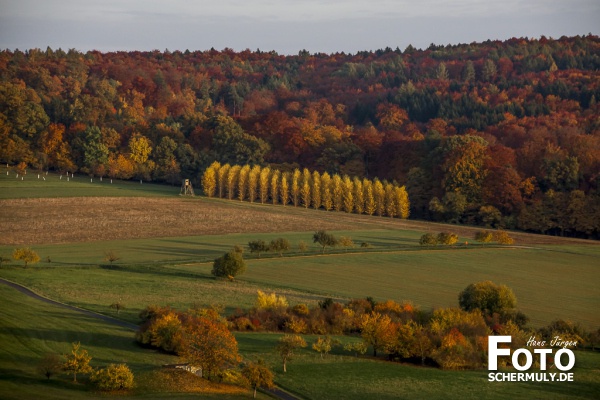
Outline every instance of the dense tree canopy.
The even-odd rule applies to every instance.
[[[295,183],[293,170],[319,171],[322,186],[329,176],[368,178],[375,183],[359,193],[365,197],[362,213],[408,215],[406,211],[375,207],[368,196],[387,196],[375,180],[406,183],[412,215],[419,218],[516,228],[537,232],[599,238],[600,234],[600,104],[600,38],[591,35],[550,39],[522,39],[430,47],[423,50],[410,48],[330,54],[301,53],[297,56],[281,56],[274,52],[218,50],[188,52],[122,52],[106,53],[56,49],[0,52],[0,161],[29,168],[88,173],[97,176],[177,182],[182,177],[197,181],[211,163],[268,167],[281,172],[278,188],[263,184],[263,175],[247,175],[254,189],[243,195],[248,200],[265,202],[276,197],[262,188],[276,189],[278,203],[347,211],[357,194],[310,190],[304,175]],[[485,206],[497,209],[499,217],[484,223],[480,210]],[[214,176],[214,194],[223,197],[219,176]]]
[[[504,314],[513,310],[516,306],[516,298],[512,290],[505,285],[498,285],[490,281],[475,283],[468,285],[459,295],[459,304],[462,309],[466,311],[480,310],[485,315],[491,315],[495,313],[500,314]]]

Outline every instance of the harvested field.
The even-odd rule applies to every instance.
[[[330,230],[399,229],[438,233],[442,230],[456,233],[462,237],[473,237],[474,233],[481,228],[439,224],[421,221],[403,220],[309,209],[256,204],[218,199],[166,197],[70,197],[64,198],[0,199],[0,245],[25,245],[67,243],[142,238],[230,234],[234,233],[307,232],[321,229]],[[518,245],[543,244],[598,244],[598,242],[520,233],[511,233]]]
[[[319,221],[316,217],[308,218],[302,216],[273,211],[269,206],[251,205],[240,207],[233,202],[158,198],[106,198],[102,197],[88,198],[76,198],[28,199],[5,200],[0,202],[0,244],[7,245],[63,243],[123,239],[238,233],[296,231],[313,230],[317,224],[320,229],[351,229],[351,223],[337,223],[333,221]]]

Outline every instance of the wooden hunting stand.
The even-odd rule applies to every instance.
[[[183,181],[182,179],[182,184],[180,192],[180,195],[184,195],[195,196],[192,185],[189,179],[184,179]]]

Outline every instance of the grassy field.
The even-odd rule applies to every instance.
[[[0,199],[22,199],[45,198],[88,197],[144,197],[171,196],[179,193],[180,188],[164,185],[150,185],[134,181],[111,180],[107,177],[102,180],[84,175],[76,175],[68,180],[66,175],[62,176],[55,173],[40,173],[31,170],[25,175],[21,175],[16,179],[16,172],[10,170],[7,176],[6,166],[1,166],[0,171]]]
[[[307,399],[329,399],[333,398],[356,399],[372,398],[385,399],[414,398],[478,399],[525,398],[573,399],[594,398],[600,389],[600,377],[598,370],[600,355],[587,352],[577,352],[577,363],[574,371],[576,382],[572,384],[499,384],[482,384],[487,381],[486,371],[453,372],[386,362],[365,357],[358,358],[336,351],[323,359],[309,348],[302,350],[288,366],[288,373],[282,374],[280,361],[272,349],[280,335],[261,333],[237,334],[241,355],[250,360],[265,359],[277,375],[278,385]],[[93,357],[92,366],[99,367],[112,363],[126,362],[135,374],[138,383],[136,389],[127,397],[146,398],[197,398],[199,393],[183,393],[167,390],[154,382],[163,370],[160,365],[176,363],[178,358],[138,347],[132,340],[132,332],[85,316],[31,299],[8,287],[0,286],[0,296],[3,300],[0,316],[0,399],[63,399],[104,398],[108,396],[93,392],[85,383],[85,377],[79,377],[80,384],[73,384],[68,376],[55,377],[48,381],[36,371],[37,362],[47,352],[67,353],[72,342],[80,341]],[[203,387],[202,398],[227,399],[249,398],[250,394],[244,391],[238,394],[226,392],[223,386]],[[315,336],[306,336],[309,345],[315,340]],[[357,339],[344,337],[343,342]]]
[[[91,366],[96,367],[103,367],[111,363],[126,363],[131,369],[138,383],[132,394],[142,398],[166,398],[177,397],[194,398],[197,394],[180,393],[156,386],[152,381],[155,374],[163,370],[162,365],[178,363],[178,358],[151,350],[140,348],[133,340],[133,331],[106,323],[78,313],[34,300],[4,285],[0,285],[0,297],[3,303],[0,312],[0,399],[61,399],[106,398],[106,396],[95,392],[86,384],[87,378],[80,375],[78,384],[72,383],[72,376],[62,375],[53,378],[49,381],[36,370],[39,360],[47,353],[69,354],[72,342],[81,342],[81,346],[92,356]],[[223,387],[217,386],[205,389],[206,398],[224,398],[211,392],[223,391]],[[240,394],[229,393],[228,398],[248,398],[247,392],[243,389]]]
[[[16,281],[52,298],[99,312],[107,312],[107,306],[120,299],[128,308],[122,317],[135,323],[137,313],[148,304],[167,304],[184,309],[193,304],[223,304],[229,311],[252,306],[258,289],[278,292],[287,296],[291,303],[313,303],[325,297],[344,299],[372,296],[377,300],[407,300],[424,309],[457,306],[458,293],[471,283],[486,280],[508,285],[516,293],[519,308],[530,317],[532,326],[541,326],[559,318],[581,323],[588,329],[596,329],[600,324],[600,298],[597,294],[600,271],[597,267],[600,251],[599,246],[536,248],[468,247],[424,249],[417,245],[414,232],[376,230],[368,231],[338,232],[373,244],[373,248],[363,252],[356,249],[320,255],[320,249],[312,244],[306,253],[291,252],[282,258],[272,255],[258,259],[254,256],[247,260],[248,270],[234,282],[216,280],[211,276],[212,260],[236,244],[242,245],[252,238],[273,238],[270,234],[214,236],[135,240],[119,242],[96,242],[91,244],[49,245],[36,248],[43,257],[51,257],[52,263],[42,262],[26,269],[21,266],[6,267],[0,270],[0,276]],[[123,258],[111,266],[102,260],[104,250],[114,250]],[[305,233],[281,234],[293,243],[311,238]]]
[[[516,294],[520,308],[531,318],[533,326],[540,326],[558,318],[574,320],[593,330],[600,326],[600,298],[598,294],[600,245],[596,242],[514,233],[518,247],[481,246],[472,242],[473,232],[480,229],[319,211],[214,199],[178,197],[179,188],[135,182],[101,182],[82,176],[66,182],[65,177],[28,175],[22,182],[0,168],[0,256],[8,258],[16,246],[29,245],[41,255],[43,261],[28,268],[12,261],[0,269],[0,276],[20,283],[53,299],[114,316],[108,305],[120,300],[127,307],[118,318],[138,323],[137,313],[148,304],[169,305],[181,309],[197,305],[221,304],[227,312],[253,306],[258,289],[284,294],[292,304],[303,303],[314,304],[325,297],[344,299],[371,296],[378,300],[409,300],[422,308],[457,306],[457,295],[467,284],[487,279],[510,286]],[[278,334],[237,334],[241,352],[247,359],[264,358],[275,368],[278,384],[307,398],[382,398],[593,398],[600,391],[599,354],[578,353],[575,384],[488,384],[485,372],[449,372],[336,354],[323,360],[311,350],[303,350],[284,376],[273,350]],[[160,365],[173,362],[171,357],[139,348],[133,342],[131,332],[36,302],[0,285],[0,296],[4,307],[0,308],[0,398],[88,398],[96,395],[64,378],[48,383],[35,373],[35,362],[45,351],[68,352],[71,341],[81,341],[94,357],[95,366],[126,361],[142,382],[134,394],[146,398],[188,396],[152,386]],[[233,282],[214,279],[210,274],[212,260],[237,245],[246,245],[249,240],[267,240],[285,236],[295,247],[282,258],[268,253],[260,259],[247,253],[248,271]],[[353,238],[355,244],[368,243],[371,248],[327,249],[325,256],[312,241],[312,233],[320,228]],[[424,232],[454,231],[460,235],[460,244],[453,248],[422,248],[417,241]],[[106,251],[113,251],[121,258],[112,265],[104,260]],[[308,251],[297,251],[299,240],[309,244]],[[214,394],[208,396],[238,398]]]
[[[288,372],[283,375],[280,361],[269,349],[273,347],[279,334],[249,334],[237,335],[240,347],[248,358],[265,358],[278,375],[278,383],[283,387],[308,399],[413,399],[417,398],[430,399],[541,399],[574,399],[595,398],[600,391],[600,376],[599,372],[600,354],[587,352],[576,352],[577,363],[573,371],[576,382],[570,383],[488,383],[487,371],[446,371],[430,368],[424,368],[377,360],[367,357],[355,357],[335,351],[323,359],[314,351],[310,349],[310,343],[314,342],[315,337],[307,336],[306,340],[309,346],[299,352],[296,358],[288,364]]]

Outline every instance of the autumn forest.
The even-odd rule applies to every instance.
[[[0,161],[19,171],[24,169],[66,171],[113,178],[150,180],[177,185],[186,177],[200,187],[203,174],[214,163],[254,167],[290,174],[304,169],[349,181],[380,181],[408,192],[411,218],[600,239],[600,37],[591,36],[554,39],[516,39],[456,45],[367,51],[350,54],[312,54],[304,50],[293,56],[246,50],[122,52],[106,53],[55,49],[0,52]]]

